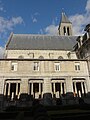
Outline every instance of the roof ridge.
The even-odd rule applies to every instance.
[[[77,36],[70,36],[60,35],[62,36],[58,35],[53,35],[41,34],[14,34],[13,32],[13,36],[16,36],[14,35],[18,36],[22,35],[20,36],[41,36],[50,37],[54,37],[52,36],[57,37],[79,37]]]

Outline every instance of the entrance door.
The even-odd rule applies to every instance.
[[[33,86],[34,84],[33,88],[34,94],[34,98],[38,99],[39,97],[39,83],[34,83]]]

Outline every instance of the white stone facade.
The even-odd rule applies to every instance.
[[[90,92],[90,88],[89,75],[87,65],[87,61],[85,60],[79,60],[71,59],[73,60],[68,60],[62,59],[64,60],[52,59],[29,59],[2,59],[4,60],[0,60],[0,82],[1,80],[0,89],[0,94],[3,94],[7,96],[10,96],[10,99],[14,99],[15,96],[19,97],[21,93],[26,93],[33,96],[35,98],[43,98],[43,94],[46,93],[51,93],[53,98],[54,97],[58,98],[61,96],[65,96],[66,93],[73,93],[74,96],[82,96],[89,92]],[[38,69],[35,69],[34,63],[38,63]],[[78,70],[78,65],[80,65],[79,68]],[[60,68],[60,69],[57,68],[61,67]],[[59,65],[61,66],[58,66]]]
[[[45,93],[50,93],[53,99],[54,98],[59,98],[67,96],[67,94],[72,94],[74,98],[75,97],[86,97],[87,94],[90,93],[90,82],[88,64],[88,60],[84,59],[78,59],[77,56],[76,52],[74,51],[73,47],[75,47],[76,41],[75,36],[72,36],[72,26],[71,22],[69,22],[65,15],[66,14],[63,14],[61,24],[60,22],[59,29],[59,34],[65,36],[55,36],[35,35],[11,34],[11,35],[6,46],[5,54],[4,55],[4,59],[0,59],[0,94],[5,96],[6,98],[10,100],[19,99],[20,95],[23,93],[27,94],[31,96],[36,99],[41,99]],[[64,29],[65,26],[65,31]]]
[[[72,52],[68,50],[67,51],[65,50],[6,50],[4,56],[6,56],[7,60],[8,58],[17,59],[21,56],[22,58],[29,59],[39,59],[41,56],[45,59],[60,59],[61,56],[63,60],[64,59],[77,59],[76,53],[74,52]]]

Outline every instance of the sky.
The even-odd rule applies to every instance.
[[[90,0],[0,0],[0,57],[1,59],[4,52],[5,47],[5,43],[6,44],[11,32],[15,33],[16,34],[43,34],[58,35],[58,26],[60,22],[61,16],[62,11],[64,11],[72,23],[73,27],[73,35],[81,35],[84,33],[84,29],[87,24],[90,23]]]

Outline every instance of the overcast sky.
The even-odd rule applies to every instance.
[[[72,23],[73,25],[73,35],[80,35],[84,33],[84,28],[86,24],[90,23],[90,0],[0,0],[0,56],[2,56],[4,49],[5,43],[6,43],[11,32],[19,34],[46,34],[57,35],[58,33],[58,26],[60,21],[62,10],[64,11]]]

